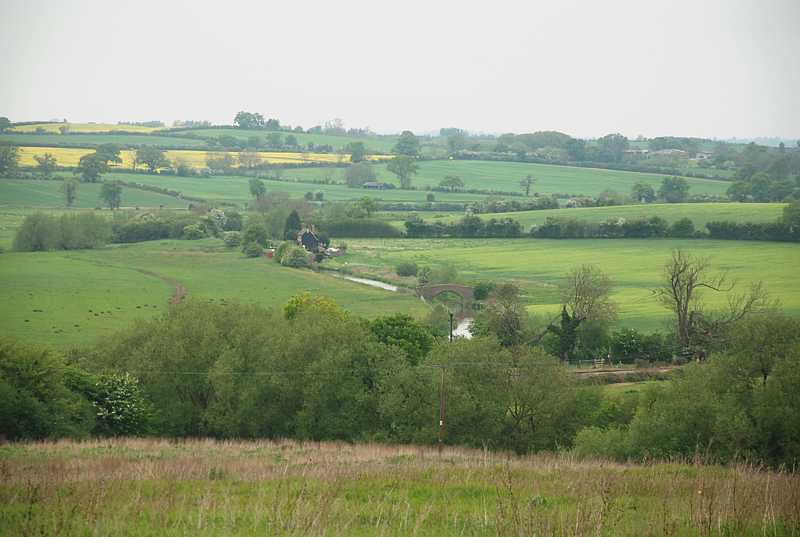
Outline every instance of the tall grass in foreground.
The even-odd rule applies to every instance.
[[[680,463],[641,465],[578,461],[566,455],[538,455],[525,457],[448,447],[440,457],[431,447],[279,441],[232,442],[125,439],[72,442],[9,444],[0,447],[0,534],[8,535],[618,535],[800,535],[800,475],[743,465],[728,468]]]

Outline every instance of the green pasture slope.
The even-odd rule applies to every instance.
[[[436,186],[445,176],[452,175],[460,177],[464,181],[466,189],[477,189],[516,192],[521,192],[520,181],[531,174],[535,180],[530,192],[596,196],[607,189],[629,194],[632,186],[638,182],[646,183],[658,189],[665,175],[590,168],[526,163],[462,160],[420,161],[418,174],[411,179],[414,186],[423,190],[426,186]],[[726,181],[691,178],[686,178],[690,186],[690,194],[724,195],[730,183]],[[288,177],[309,178],[325,178],[327,170],[318,168],[289,170],[284,174]],[[373,166],[379,180],[398,184],[396,177],[387,171],[386,164]]]
[[[664,176],[649,174],[533,164],[483,162],[479,161],[422,161],[420,171],[413,182],[418,190],[381,190],[351,189],[342,184],[316,184],[295,181],[326,181],[336,183],[344,183],[344,168],[328,167],[289,169],[283,171],[283,181],[264,181],[268,192],[287,192],[291,197],[300,198],[307,192],[323,191],[327,201],[344,201],[367,197],[393,202],[425,202],[428,192],[424,188],[436,185],[445,175],[460,175],[469,189],[477,189],[520,192],[519,180],[529,174],[538,178],[533,192],[585,195],[596,195],[609,187],[627,193],[636,182],[642,181],[657,187]],[[207,178],[136,174],[111,173],[104,178],[138,182],[177,190],[188,196],[242,204],[250,199],[248,177],[220,176]],[[692,193],[723,195],[730,183],[721,181],[688,178]],[[434,192],[435,200],[443,202],[476,202],[487,199],[487,195],[457,192]],[[386,170],[386,164],[373,165],[380,180],[397,184],[396,178]]]
[[[216,176],[207,178],[136,174],[113,173],[104,175],[104,180],[115,179],[163,187],[179,191],[186,196],[243,205],[253,199],[249,191],[249,178],[238,176]],[[428,193],[423,190],[376,190],[349,188],[342,184],[316,184],[282,181],[264,180],[267,192],[278,192],[287,193],[292,198],[302,198],[306,192],[323,192],[325,201],[346,201],[368,197],[379,200],[395,202],[425,202]],[[475,202],[487,199],[485,195],[462,193],[437,193],[435,195],[437,201],[462,202]],[[323,169],[333,177],[338,177],[342,169],[332,168]],[[294,170],[289,170],[283,175],[287,179],[292,179]]]
[[[62,182],[58,180],[22,180],[0,179],[0,209],[14,207],[66,207],[64,195],[61,190]],[[122,206],[127,207],[145,207],[186,208],[188,202],[167,195],[130,188],[123,187],[122,196]],[[75,204],[75,208],[92,208],[104,206],[99,197],[101,183],[80,183]]]
[[[511,281],[521,285],[530,313],[550,315],[558,311],[560,286],[564,285],[569,271],[583,264],[595,264],[610,276],[614,284],[613,297],[618,305],[618,324],[648,330],[661,329],[669,314],[652,295],[651,290],[662,282],[664,265],[673,249],[680,248],[697,255],[708,256],[714,269],[729,271],[730,277],[737,280],[744,291],[751,282],[762,281],[771,296],[780,300],[781,307],[793,314],[800,314],[800,288],[797,284],[796,272],[800,262],[800,246],[795,244],[749,241],[608,239],[586,240],[490,239],[406,239],[384,240],[348,239],[348,254],[341,262],[347,261],[349,270],[360,273],[384,275],[402,261],[410,261],[429,266],[451,264],[459,270],[461,280],[467,283],[482,281]],[[711,306],[724,307],[725,299],[706,293]]]
[[[177,148],[206,148],[206,142],[202,140],[184,137],[183,138],[151,134],[143,134],[139,135],[110,133],[106,134],[49,134],[3,133],[0,137],[0,142],[8,142],[18,145],[50,146],[93,147],[101,144],[114,143],[125,147],[140,146],[155,146],[166,149]]]
[[[683,204],[658,204],[547,210],[478,214],[482,219],[497,218],[511,218],[520,222],[525,230],[534,225],[543,224],[547,218],[565,218],[596,222],[604,222],[610,219],[621,218],[628,220],[658,216],[671,223],[683,218],[690,218],[697,228],[703,228],[707,222],[719,220],[741,222],[772,222],[781,217],[785,205],[781,203],[687,203]],[[447,220],[452,221],[459,219],[454,217]]]
[[[137,319],[164,313],[177,285],[184,287],[190,299],[225,300],[257,304],[267,307],[281,307],[291,296],[305,291],[330,297],[353,313],[368,317],[399,312],[423,316],[427,307],[409,292],[394,293],[347,281],[330,274],[287,268],[265,258],[246,258],[238,251],[227,250],[217,238],[198,241],[155,241],[130,245],[116,245],[94,250],[25,253],[7,252],[0,255],[0,324],[5,332],[26,340],[63,347],[91,343],[128,325]]]
[[[178,136],[190,135],[207,138],[217,138],[221,136],[232,136],[241,140],[245,140],[252,136],[256,136],[265,139],[269,134],[276,132],[281,135],[284,140],[290,134],[296,137],[299,144],[305,147],[310,142],[316,145],[331,145],[335,151],[341,149],[351,142],[363,142],[368,151],[386,153],[391,152],[397,140],[397,136],[358,137],[279,131],[253,130],[226,128],[212,128],[183,130],[179,129],[169,130],[163,133]]]

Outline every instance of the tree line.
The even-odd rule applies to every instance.
[[[511,218],[483,219],[474,215],[467,215],[455,223],[427,222],[416,216],[405,221],[405,236],[411,238],[476,238],[480,237],[515,238],[527,236],[535,238],[558,239],[602,238],[679,238],[786,241],[795,242],[800,240],[800,202],[795,202],[786,206],[782,217],[775,222],[759,223],[743,223],[727,221],[714,221],[706,223],[707,233],[695,227],[692,220],[685,217],[671,223],[659,216],[632,219],[612,218],[604,222],[596,222],[566,217],[547,217],[545,223],[533,226],[528,233],[524,232],[519,222]]]
[[[492,334],[452,343],[436,337],[426,325],[401,314],[369,320],[358,318],[323,297],[299,295],[281,309],[191,301],[173,307],[160,319],[141,321],[95,346],[59,353],[46,348],[0,339],[0,430],[10,439],[137,435],[177,437],[254,438],[434,443],[438,432],[439,385],[444,374],[447,395],[444,441],[448,444],[525,452],[571,450],[582,456],[602,456],[625,460],[690,457],[699,452],[711,461],[725,462],[743,459],[775,465],[795,465],[800,459],[799,387],[800,332],[797,320],[776,314],[737,321],[723,349],[703,363],[686,367],[671,380],[623,397],[607,395],[597,387],[580,382],[565,365],[539,345],[528,342],[505,344]],[[576,303],[571,315],[581,315],[582,305]]]

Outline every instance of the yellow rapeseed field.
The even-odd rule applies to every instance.
[[[44,123],[16,126],[8,129],[8,132],[29,133],[35,132],[39,129],[43,129],[46,133],[61,133],[60,129],[66,126],[70,132],[87,133],[102,133],[119,131],[126,132],[134,132],[149,133],[158,130],[162,130],[160,128],[127,125],[123,125],[99,123],[69,123],[55,122],[53,123]]]
[[[20,166],[36,166],[35,156],[48,153],[54,156],[59,166],[72,167],[77,166],[82,156],[92,153],[94,149],[80,148],[34,147],[20,147]],[[350,154],[283,152],[256,152],[263,163],[276,164],[313,163],[346,163],[350,161]],[[227,152],[211,152],[195,150],[171,150],[164,153],[174,166],[180,162],[197,169],[205,168],[207,159],[224,155]],[[121,153],[123,163],[114,167],[132,169],[134,160],[134,151],[124,149]],[[373,161],[379,161],[393,158],[387,155],[372,155],[367,158]],[[234,166],[238,166],[239,152],[229,152],[234,158]]]

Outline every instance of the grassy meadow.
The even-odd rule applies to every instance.
[[[103,178],[130,181],[167,188],[179,191],[184,195],[218,201],[234,203],[242,205],[252,200],[249,188],[249,178],[240,176],[215,176],[206,178],[171,176],[165,175],[110,173]],[[283,192],[294,198],[301,198],[306,192],[323,192],[325,201],[347,201],[365,197],[392,202],[415,202],[422,203],[426,201],[427,192],[422,190],[377,190],[350,188],[343,184],[321,184],[301,183],[292,181],[297,170],[287,170],[282,181],[263,180],[267,192]],[[487,199],[486,195],[463,193],[437,193],[435,200],[445,202],[475,202]],[[335,181],[340,177],[341,168],[324,168],[326,173],[322,178],[329,177]]]
[[[530,192],[595,196],[608,189],[628,194],[636,182],[643,182],[657,189],[665,176],[657,174],[619,171],[592,168],[526,163],[461,160],[420,161],[418,173],[411,182],[417,188],[423,189],[428,186],[436,186],[447,175],[459,176],[465,184],[465,188],[514,192],[521,192],[520,181],[531,174],[535,180]],[[726,181],[692,178],[687,178],[690,188],[690,194],[724,195],[730,183]],[[324,177],[326,170],[309,168],[288,171],[286,176],[309,178]],[[387,171],[386,165],[374,167],[379,180],[400,185],[396,177]]]
[[[796,474],[766,471],[743,465],[724,467],[680,463],[628,464],[578,460],[566,455],[543,454],[521,457],[500,453],[447,447],[440,456],[433,447],[279,441],[221,442],[206,440],[111,439],[82,442],[65,441],[0,445],[0,535],[136,535],[143,536],[214,535],[442,536],[597,535],[782,536],[800,533],[800,479]]]
[[[359,240],[347,240],[349,246],[348,255],[333,263],[345,263],[348,271],[367,276],[374,275],[385,279],[393,277],[394,267],[403,260],[430,266],[451,264],[459,271],[460,279],[467,283],[482,281],[511,281],[521,285],[530,313],[551,315],[557,311],[560,303],[559,290],[570,270],[583,264],[596,264],[611,277],[614,287],[612,297],[618,304],[618,324],[646,330],[661,329],[669,314],[652,295],[651,290],[662,282],[663,268],[673,249],[680,248],[697,255],[710,257],[714,269],[729,271],[730,277],[738,280],[743,291],[751,282],[762,281],[772,297],[779,299],[783,308],[791,314],[800,314],[800,289],[796,284],[796,267],[800,265],[800,249],[796,244],[751,241],[611,239],[561,240],[531,239],[429,239]],[[723,307],[726,303],[724,298],[707,293],[709,305]]]
[[[183,287],[190,299],[252,303],[268,307],[281,307],[291,296],[303,292],[328,296],[355,314],[368,317],[399,312],[422,317],[428,308],[409,292],[390,292],[344,280],[332,274],[285,268],[266,258],[247,258],[238,250],[227,250],[219,239],[205,239],[198,241],[154,241],[129,245],[115,245],[95,250],[7,253],[0,255],[0,294],[5,298],[0,304],[0,322],[6,331],[22,339],[62,347],[92,343],[99,339],[127,326],[135,320],[164,312],[177,286]]]
[[[83,147],[91,147],[107,143],[114,143],[126,147],[151,145],[166,149],[172,148],[193,147],[206,148],[206,141],[187,137],[176,137],[158,134],[145,134],[111,133],[105,134],[91,133],[69,134],[65,135],[59,134],[39,134],[7,132],[0,135],[0,142],[8,142],[23,146],[28,145],[45,146],[49,145]]]
[[[551,209],[545,210],[479,214],[482,219],[497,218],[512,218],[520,222],[526,231],[530,226],[544,224],[547,218],[567,218],[599,223],[612,219],[620,219],[631,220],[656,216],[663,218],[671,223],[683,218],[690,218],[697,228],[702,228],[708,222],[718,220],[741,222],[772,222],[781,217],[785,204],[781,203],[695,203],[634,205],[565,209]]]
[[[0,183],[0,209],[20,207],[65,207],[65,199],[61,188],[63,182],[55,180],[24,180],[2,179]],[[186,208],[188,202],[164,194],[123,187],[122,202],[123,207],[147,207]],[[80,183],[74,207],[79,208],[88,208],[103,207],[103,202],[99,197],[102,184],[98,183]]]

